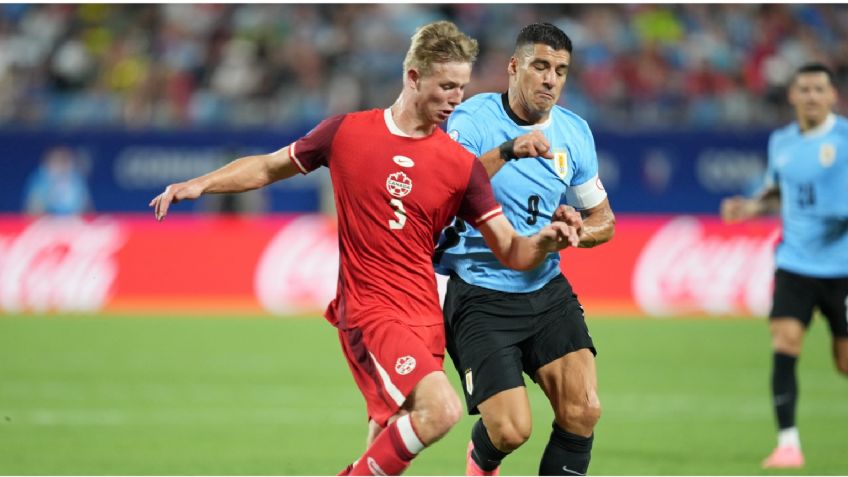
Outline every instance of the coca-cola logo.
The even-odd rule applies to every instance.
[[[632,290],[638,305],[648,314],[662,316],[685,313],[725,314],[746,313],[763,316],[769,310],[774,269],[773,260],[774,247],[780,232],[776,228],[765,236],[725,236],[708,234],[704,224],[694,217],[680,217],[670,221],[655,233],[638,257],[633,275]]]
[[[119,225],[102,217],[89,222],[79,218],[42,218],[32,223],[17,235],[0,235],[0,308],[10,312],[33,311],[95,311],[101,309],[108,298],[118,271],[118,266],[114,255],[124,244],[125,238]]]
[[[294,220],[282,228],[269,244],[261,256],[254,278],[254,287],[258,299],[267,311],[278,315],[312,313],[323,308],[335,297],[339,263],[338,242],[336,228],[332,221],[319,216],[304,216]]]

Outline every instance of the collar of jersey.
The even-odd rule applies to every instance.
[[[392,109],[388,108],[384,110],[384,119],[387,126],[391,134],[402,137],[411,138],[413,137],[407,134],[400,129],[392,117],[391,110]]]
[[[829,113],[826,119],[820,125],[808,130],[800,133],[805,138],[812,138],[816,137],[821,136],[829,132],[834,126],[836,122],[836,115],[833,113]]]
[[[553,109],[545,122],[536,124],[530,123],[520,117],[509,107],[508,92],[504,92],[501,96],[503,109],[513,122],[520,127],[527,129],[544,129],[548,127],[552,121]]]

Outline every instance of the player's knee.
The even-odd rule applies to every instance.
[[[511,452],[523,445],[530,437],[532,430],[532,420],[529,418],[524,418],[512,416],[504,416],[486,425],[489,432],[493,443],[499,450],[506,452]]]
[[[449,399],[447,399],[444,405],[442,416],[442,422],[446,426],[445,433],[456,424],[459,422],[463,414],[463,408],[460,399],[452,392]]]
[[[452,427],[458,423],[462,416],[462,406],[457,398],[455,403],[449,402],[443,404],[434,415],[433,422],[433,432],[438,437],[445,435]]]
[[[579,435],[588,435],[592,433],[594,428],[601,416],[601,409],[600,402],[596,399],[573,403],[569,403],[563,406],[562,412],[557,412],[557,419],[559,426]]]
[[[447,433],[462,417],[462,407],[461,403],[454,393],[436,402],[429,406],[425,406],[417,411],[418,423],[418,431],[420,432],[422,440],[428,445],[437,440]]]
[[[773,349],[777,352],[797,356],[800,354],[802,348],[804,333],[803,329],[799,323],[791,319],[779,319],[771,322],[772,343]]]
[[[794,356],[798,356],[800,354],[803,342],[801,338],[789,335],[775,334],[772,341],[773,345],[773,349],[777,352]]]
[[[585,425],[594,429],[595,425],[599,422],[601,416],[602,410],[599,402],[588,405],[586,411],[584,414]]]

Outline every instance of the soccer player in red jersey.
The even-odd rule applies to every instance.
[[[518,236],[494,198],[485,169],[475,157],[437,128],[461,102],[478,49],[476,41],[461,33],[454,24],[440,20],[417,29],[404,62],[402,94],[390,108],[344,114],[326,119],[304,137],[271,154],[244,157],[208,174],[170,186],[150,202],[159,221],[165,217],[172,202],[200,197],[203,193],[230,193],[254,189],[325,165],[330,171],[339,218],[340,273],[337,294],[324,316],[337,327],[341,345],[354,378],[366,401],[368,417],[382,429],[361,457],[341,473],[352,475],[399,475],[422,449],[441,438],[461,417],[461,404],[443,370],[445,337],[431,256],[440,233],[455,214],[476,225],[498,258],[511,268],[530,269],[541,263],[548,254],[578,243],[578,229],[561,222],[553,223],[531,237]]]

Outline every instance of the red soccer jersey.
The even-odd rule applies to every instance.
[[[388,110],[374,110],[331,117],[291,145],[290,152],[296,166],[305,174],[323,165],[329,167],[333,185],[339,225],[340,269],[337,296],[327,309],[326,318],[342,329],[354,328],[377,319],[392,319],[412,325],[429,325],[441,323],[442,319],[432,261],[433,246],[444,228],[455,214],[472,224],[478,225],[502,213],[493,195],[485,169],[477,159],[439,129],[427,137],[413,138],[403,135],[394,123]]]

